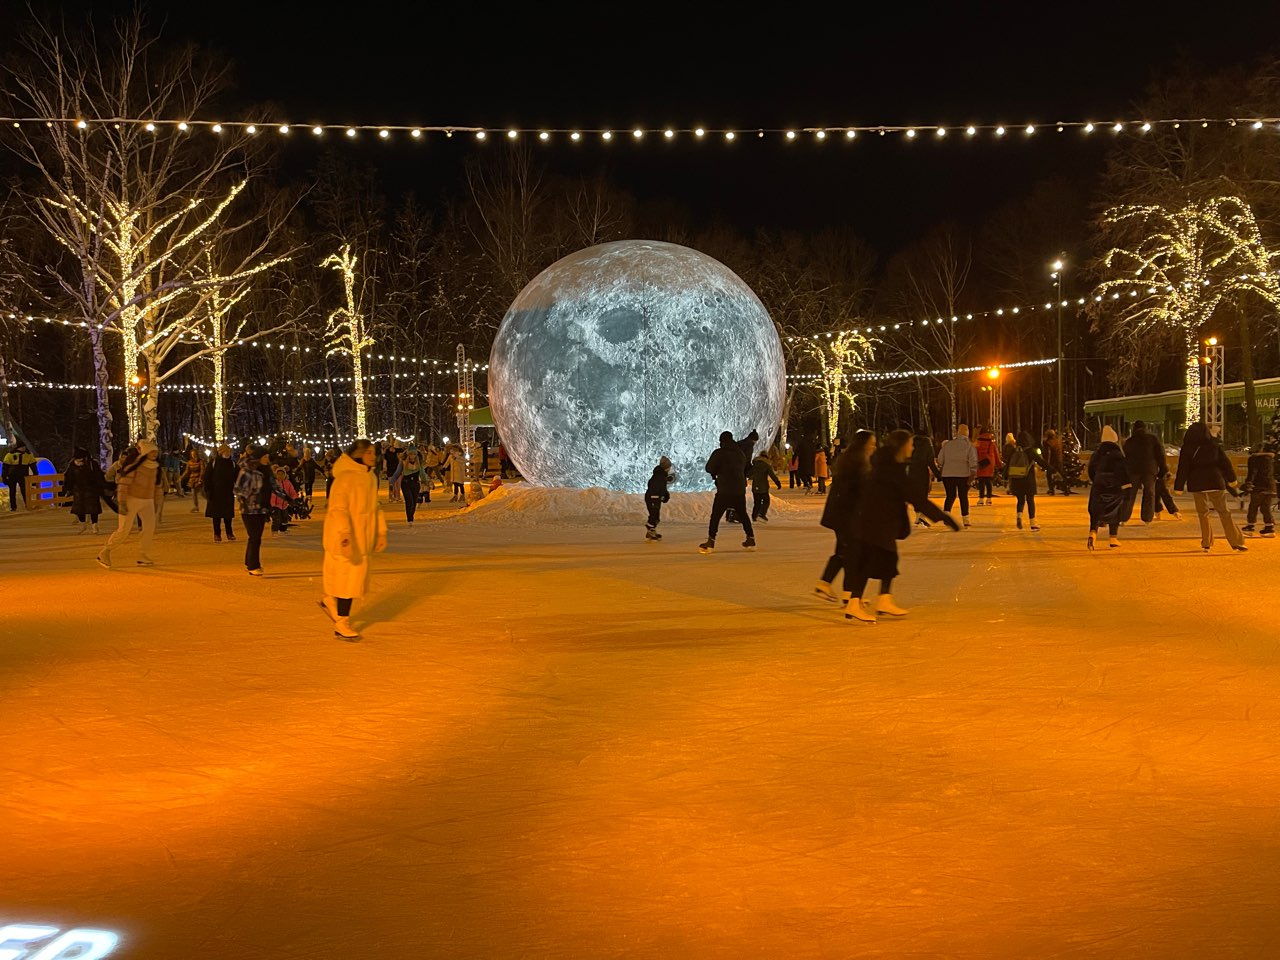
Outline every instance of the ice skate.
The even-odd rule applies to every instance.
[[[761,516],[757,518],[753,518],[753,522],[757,522],[766,523],[768,522],[768,516]]]
[[[1023,516],[1020,511],[1016,516],[1016,528],[1020,530],[1023,529]]]
[[[228,532],[227,537],[228,542],[236,542],[236,537],[234,533]]]
[[[264,570],[261,568],[255,568],[247,571],[250,576],[259,577],[264,577]]]
[[[1039,532],[1041,528],[1033,519],[1030,524],[1030,532]]]
[[[109,552],[104,551],[95,557],[96,562],[102,567],[109,570],[111,569],[111,561]]]
[[[698,546],[699,552],[705,555],[712,553],[715,547],[715,539],[709,539]]]
[[[141,566],[155,566],[155,561],[150,558],[144,557],[136,560],[136,565]]]
[[[1113,536],[1109,538],[1109,549],[1118,549],[1120,546],[1120,542],[1117,537]]]
[[[962,518],[963,520],[963,527],[968,528],[971,526],[969,518],[966,516]]]
[[[220,534],[215,534],[213,540],[216,543],[222,543],[222,538]]]
[[[824,600],[832,602],[838,602],[838,598],[832,588],[832,584],[826,581],[818,580],[814,588],[814,595]]]
[[[77,535],[83,535],[87,530],[87,524],[84,522],[79,522],[77,529]]]
[[[645,540],[651,542],[656,542],[662,539],[661,535],[652,529],[647,529],[645,533]]]
[[[855,621],[865,623],[869,625],[875,625],[877,621],[875,613],[867,609],[860,597],[851,597],[845,610],[844,616],[847,621]]]
[[[928,528],[931,526],[930,522],[923,517],[919,515],[916,519],[915,524],[920,527],[924,528]]]
[[[92,533],[97,536],[100,533],[98,524],[96,521],[92,523]]]
[[[756,546],[756,542],[754,537],[747,537],[742,544],[743,547],[748,550],[754,550]]]
[[[1087,545],[1087,549],[1092,552],[1095,549],[1096,537],[1096,532],[1092,531],[1088,534]]]
[[[1260,536],[1264,538],[1274,538],[1275,534],[1274,525],[1267,524],[1260,532]]]
[[[1252,537],[1256,536],[1256,528],[1254,524],[1246,524],[1241,529],[1241,531],[1245,537]]]
[[[350,642],[356,641],[360,638],[360,634],[352,627],[349,617],[338,617],[335,621],[334,636],[342,640]]]
[[[1240,552],[1247,552],[1248,548],[1242,544],[1240,545],[1233,545],[1232,547],[1233,551]]]
[[[902,617],[907,615],[908,611],[896,604],[890,594],[880,594],[876,604],[876,612],[880,614],[886,614],[896,617]]]
[[[333,598],[326,595],[322,599],[318,601],[318,605],[326,614],[332,622],[337,623],[339,617],[337,612],[336,603]]]

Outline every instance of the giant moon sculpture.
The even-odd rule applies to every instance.
[[[737,275],[715,259],[680,245],[650,241],[621,241],[583,249],[551,265],[524,288],[507,311],[492,348],[488,373],[490,408],[507,451],[526,479],[538,485],[642,491],[660,456],[669,455],[679,476],[677,489],[708,489],[712,485],[703,465],[725,429],[739,438],[756,429],[764,448],[778,427],[785,391],[783,350],[774,325],[757,296]]]

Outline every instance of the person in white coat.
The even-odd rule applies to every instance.
[[[364,596],[368,588],[372,555],[385,549],[387,541],[387,523],[378,505],[378,479],[373,469],[377,462],[377,453],[370,440],[358,439],[333,465],[334,480],[329,496],[323,531],[323,582],[325,594],[319,604],[335,623],[335,636],[346,641],[357,641],[360,634],[351,626],[350,615],[353,600]]]

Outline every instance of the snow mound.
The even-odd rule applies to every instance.
[[[523,483],[507,484],[448,519],[457,522],[507,527],[563,525],[635,525],[645,523],[647,514],[642,495],[595,487],[584,489],[538,486]],[[712,506],[713,492],[674,492],[662,510],[662,523],[707,523]],[[802,511],[774,496],[770,506],[770,521],[794,518]],[[746,501],[750,509],[750,491]]]

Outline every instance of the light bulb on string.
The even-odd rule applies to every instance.
[[[379,137],[386,140],[389,136],[389,131],[384,128],[379,131]]]
[[[734,131],[730,130],[725,132],[724,136],[727,141],[732,141],[735,139],[736,135]]]
[[[695,136],[698,138],[703,138],[705,135],[705,128],[701,127],[697,127],[694,131]]]
[[[852,129],[847,129],[845,135],[847,140],[852,140],[856,138],[856,131]]]
[[[827,134],[825,130],[818,130],[815,134],[816,139],[820,141],[825,140]]]
[[[971,125],[966,128],[966,135],[970,136],[974,136],[976,133],[976,128]]]
[[[483,141],[486,139],[487,135],[486,131],[480,130],[475,133],[475,138],[479,141]]]
[[[256,134],[257,130],[256,125],[250,124],[245,128],[245,132],[250,135]]]
[[[611,141],[613,135],[610,130],[604,130],[601,135],[603,141]]]
[[[1084,125],[1083,129],[1085,133],[1092,133],[1095,128],[1093,122],[1089,122]]]
[[[290,129],[287,124],[281,124],[278,129],[280,134],[287,135]]]
[[[916,135],[916,131],[912,128],[908,128],[906,132],[906,137],[909,139],[914,139]]]
[[[421,130],[417,128],[413,128],[410,133],[411,137],[418,140],[421,136]]]
[[[545,142],[549,140],[550,134],[546,131],[541,131],[538,136],[540,141]]]
[[[936,130],[936,136],[939,138],[945,137],[947,131],[945,127],[938,127]]]
[[[663,134],[665,138],[669,140],[674,138],[675,133],[672,128],[665,129]]]
[[[515,140],[518,136],[518,130],[512,128],[507,131],[507,137],[511,140]]]
[[[222,131],[222,126],[220,123],[216,123],[211,127],[213,133],[220,134]]]
[[[578,142],[581,138],[581,134],[577,131],[572,131],[570,134],[570,139],[574,142]]]
[[[1004,126],[998,126],[995,132],[997,136],[1004,136],[1006,131]]]
[[[794,130],[786,130],[785,136],[787,140],[792,141],[796,139],[796,134]]]

